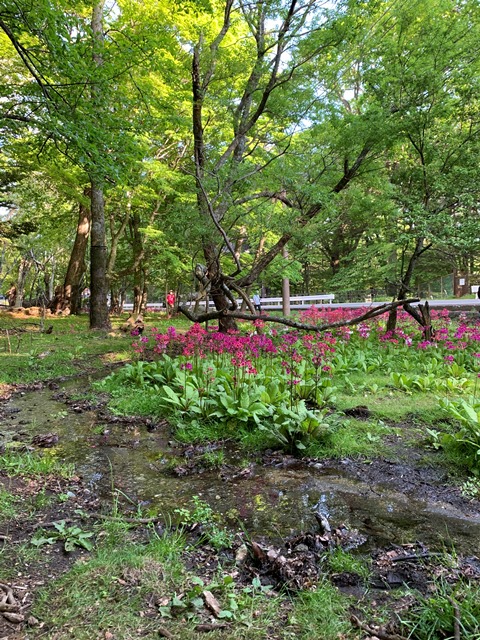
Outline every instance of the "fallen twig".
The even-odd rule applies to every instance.
[[[353,625],[372,636],[376,637],[380,640],[408,640],[403,636],[396,634],[391,634],[379,629],[374,628],[367,624],[360,621],[358,617],[352,614],[350,618]]]
[[[448,600],[452,605],[454,613],[454,640],[461,640],[460,629],[460,610],[458,604],[452,597],[448,596]]]
[[[226,623],[214,623],[210,624],[206,623],[204,624],[199,624],[195,626],[195,630],[199,632],[207,632],[228,628],[230,625]]]
[[[394,563],[413,560],[419,560],[424,558],[428,558],[432,556],[442,555],[439,553],[431,552],[425,551],[427,552],[423,552],[416,554],[410,554],[402,556],[398,556],[391,559],[391,562]]]

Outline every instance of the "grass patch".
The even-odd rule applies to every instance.
[[[69,479],[74,476],[74,468],[73,464],[63,462],[55,458],[54,454],[50,452],[36,453],[32,453],[28,452],[24,453],[9,451],[0,456],[0,466],[9,476],[24,475],[39,476],[53,474]]]
[[[158,392],[152,389],[144,388],[140,389],[126,386],[122,387],[111,393],[112,397],[109,403],[109,410],[114,414],[127,416],[130,415],[151,416],[158,417],[165,412],[158,407]]]
[[[346,392],[338,392],[336,406],[341,411],[361,405],[366,406],[375,418],[395,422],[400,422],[414,418],[428,425],[434,424],[445,416],[440,408],[434,394],[419,394],[407,395],[401,392],[383,389],[374,394],[366,394],[361,393],[353,394]]]
[[[364,580],[368,579],[370,572],[369,568],[365,560],[346,551],[345,551],[340,547],[338,547],[327,557],[329,569],[334,573],[341,573],[346,572],[355,574],[359,576]]]
[[[210,638],[257,640],[270,636],[270,631],[280,635],[282,598],[268,595],[258,579],[248,587],[237,586],[231,576],[221,571],[207,582],[187,571],[182,562],[182,555],[185,551],[185,540],[179,533],[169,532],[161,536],[152,531],[148,544],[135,544],[128,540],[128,531],[119,529],[116,522],[107,524],[111,532],[99,537],[99,547],[92,555],[75,564],[68,573],[45,588],[37,599],[32,613],[44,622],[43,636],[47,639],[85,640],[113,633],[116,640],[131,640],[135,638],[158,639],[158,629],[161,625],[176,638],[188,640],[200,637],[194,624],[210,617],[200,597],[204,589],[211,591],[220,603],[230,626],[220,632],[210,634]],[[115,545],[110,534],[115,531],[117,535]],[[292,632],[281,636],[287,638],[296,637]]]
[[[2,488],[0,491],[0,521],[10,520],[14,518],[17,514],[17,509],[18,499],[9,492]]]
[[[111,538],[107,535],[95,553],[82,561],[76,563],[68,573],[41,592],[33,612],[45,622],[47,629],[46,638],[67,638],[78,640],[87,640],[111,630],[117,639],[152,637],[159,622],[140,616],[149,608],[152,595],[155,601],[182,587],[184,579],[184,571],[180,561],[180,556],[184,546],[184,540],[179,536],[153,534],[147,545],[129,543],[125,535],[117,539],[117,545],[111,544]]]
[[[480,590],[478,585],[460,582],[453,586],[442,580],[436,584],[436,590],[432,595],[425,597],[416,593],[417,604],[401,619],[402,630],[413,640],[438,640],[455,637],[455,619],[457,618],[459,629],[460,637],[475,640],[480,640]]]
[[[332,422],[332,429],[328,438],[319,444],[312,442],[307,448],[307,455],[314,457],[350,457],[361,456],[370,457],[382,454],[386,450],[381,438],[392,430],[381,421],[372,420],[366,421],[351,419],[342,419],[338,416],[329,418]]]
[[[301,593],[295,601],[293,612],[289,621],[296,626],[297,637],[303,640],[336,640],[345,636],[351,629],[348,607],[349,603],[348,599],[341,595],[336,588],[324,580],[318,584],[315,591]]]
[[[3,546],[0,550],[0,582],[7,583],[13,579],[17,578],[19,573],[34,571],[38,572],[39,570],[44,573],[48,573],[48,565],[51,560],[51,556],[45,554],[45,549],[36,548],[27,542],[15,545],[13,549],[7,545]]]
[[[131,359],[133,353],[130,347],[133,337],[117,330],[126,322],[128,314],[111,318],[113,332],[89,330],[89,314],[68,317],[46,316],[45,327],[54,327],[49,335],[40,331],[41,318],[13,314],[0,311],[0,321],[3,332],[0,336],[0,382],[13,384],[18,383],[26,383],[77,374],[83,370],[102,369],[106,364]],[[180,331],[192,325],[187,319],[181,317],[170,320],[151,314],[145,318],[145,335],[149,334],[151,328],[157,327],[159,331],[164,331],[173,324]]]

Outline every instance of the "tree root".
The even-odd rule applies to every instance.
[[[0,614],[7,620],[12,623],[19,624],[23,622],[25,618],[21,611],[20,603],[15,598],[13,591],[10,586],[0,583],[0,594],[3,593],[0,598]]]

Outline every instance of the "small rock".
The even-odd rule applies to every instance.
[[[236,553],[235,560],[236,564],[242,564],[245,560],[248,555],[248,551],[247,546],[244,544],[239,547],[239,548]]]
[[[36,618],[32,615],[30,615],[27,620],[27,624],[32,627],[37,626],[40,624],[38,619]]]

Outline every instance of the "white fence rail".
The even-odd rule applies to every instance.
[[[335,294],[319,294],[308,296],[296,296],[290,297],[290,309],[305,309],[309,308],[313,305],[317,306],[320,305],[331,304],[335,298]],[[261,303],[261,307],[264,311],[282,309],[282,297],[265,297],[260,299]],[[161,310],[165,309],[165,304],[162,302],[148,302],[147,308]],[[125,310],[130,310],[134,307],[132,303],[127,303],[123,305]],[[209,308],[214,308],[214,302],[209,299]],[[242,304],[242,300],[238,298],[237,303],[240,309]],[[205,301],[201,301],[199,306],[205,307]],[[194,302],[188,303],[193,306]]]
[[[296,296],[290,297],[290,309],[304,309],[309,308],[313,305],[317,306],[318,305],[331,304],[335,298],[335,294],[317,294],[319,295],[307,296]],[[278,309],[282,309],[283,305],[283,297],[265,297],[260,299],[262,310]],[[209,307],[214,307],[214,302],[209,300]],[[238,298],[237,303],[240,308],[242,300]]]

